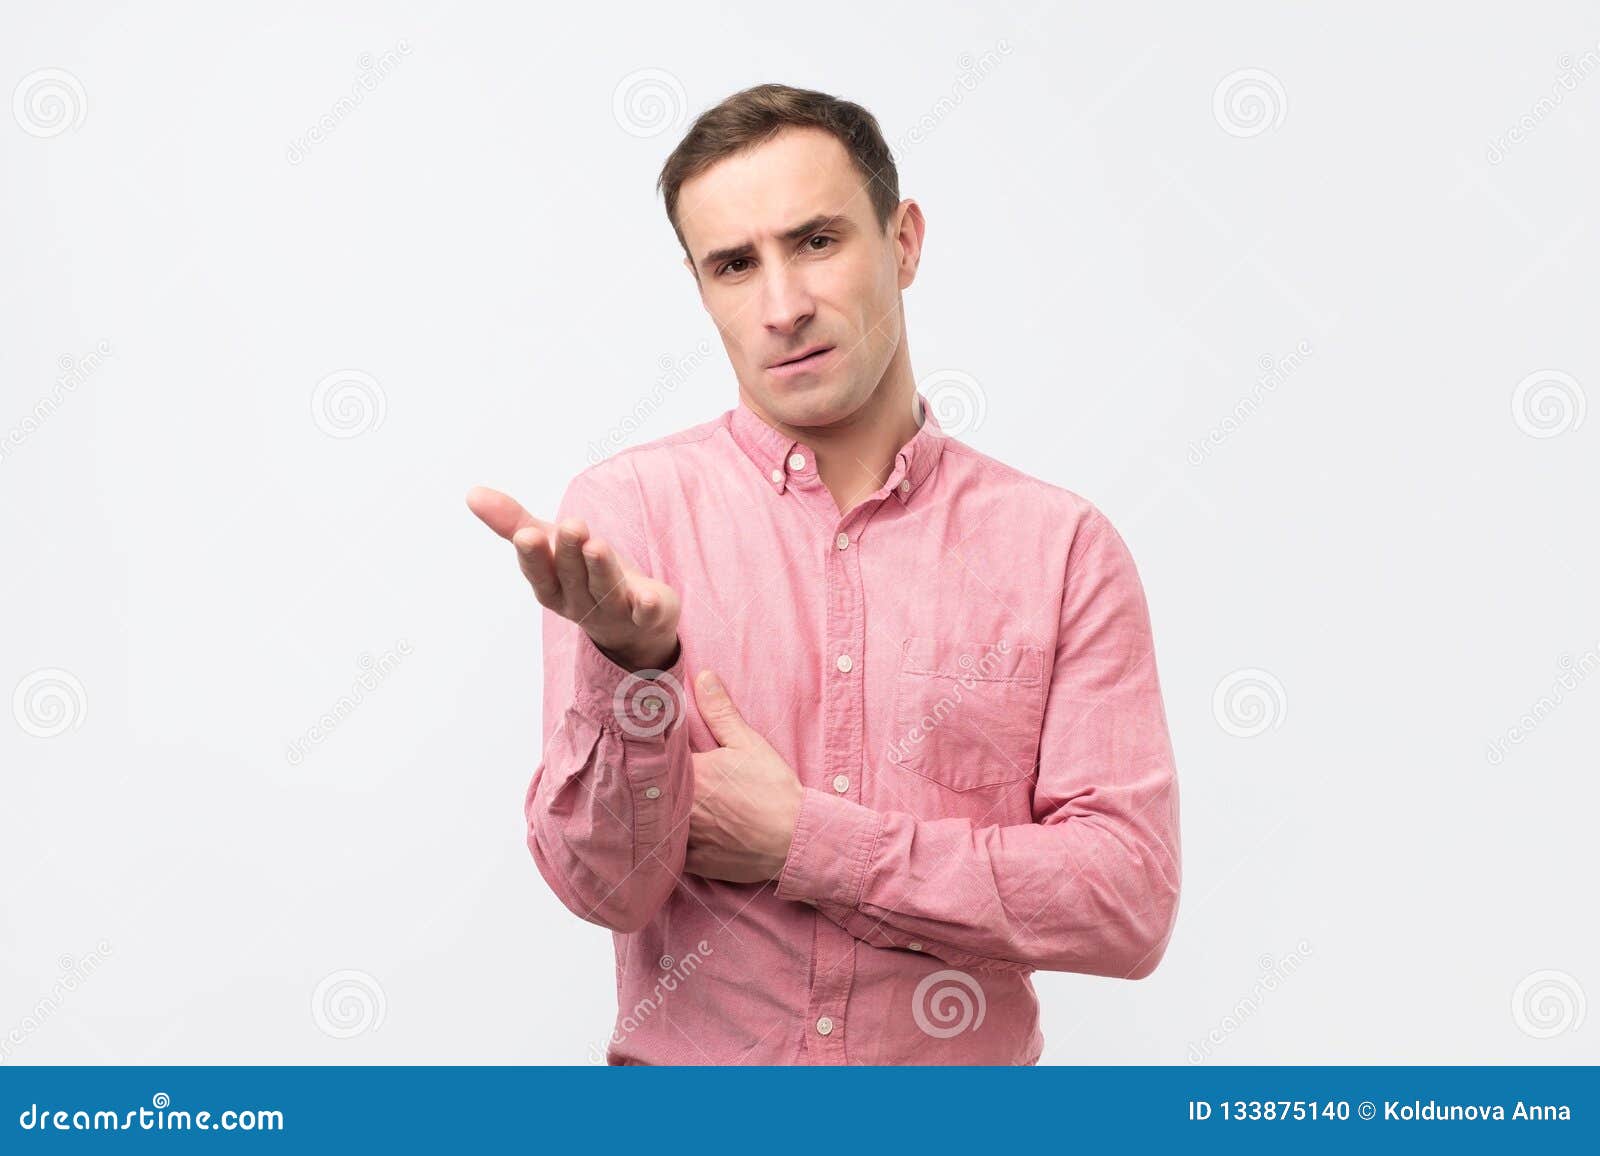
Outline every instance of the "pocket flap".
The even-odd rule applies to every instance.
[[[905,639],[902,672],[983,681],[1037,683],[1042,674],[1042,648],[1031,645],[1018,645],[1004,639],[993,642],[963,641],[928,637],[915,636]]]

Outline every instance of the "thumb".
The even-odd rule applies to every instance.
[[[759,735],[745,722],[721,681],[713,671],[708,669],[700,672],[695,681],[696,704],[702,717],[721,747],[749,747],[759,741]]]

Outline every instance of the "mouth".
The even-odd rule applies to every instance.
[[[836,349],[831,345],[818,345],[791,359],[769,366],[769,371],[783,376],[814,371],[826,363]]]

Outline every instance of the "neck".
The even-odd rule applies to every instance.
[[[844,421],[828,426],[790,426],[771,417],[743,395],[744,402],[772,426],[807,445],[815,455],[819,477],[831,493],[841,515],[882,486],[893,471],[897,453],[914,436],[919,427],[913,403],[916,388],[903,340],[869,401]]]

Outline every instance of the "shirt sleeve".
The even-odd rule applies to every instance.
[[[1139,980],[1153,972],[1165,951],[1176,917],[1180,885],[1178,788],[1144,592],[1126,543],[1102,513],[1091,508],[1069,551],[1056,650],[1042,727],[1032,824],[979,826],[966,817],[921,819],[902,811],[878,811],[814,788],[806,788],[789,855],[778,880],[777,897],[807,901],[858,938],[875,945],[926,951],[958,966],[1012,970],[1052,969]]]
[[[686,855],[693,780],[684,714],[686,706],[682,648],[668,670],[629,672],[608,658],[577,623],[543,609],[543,751],[523,800],[528,844],[540,874],[567,908],[586,920],[622,933],[639,930],[658,911],[681,875]],[[622,548],[641,569],[650,565],[637,512],[627,486],[603,480],[593,468],[574,479],[560,503],[556,520],[581,516],[593,533]]]

